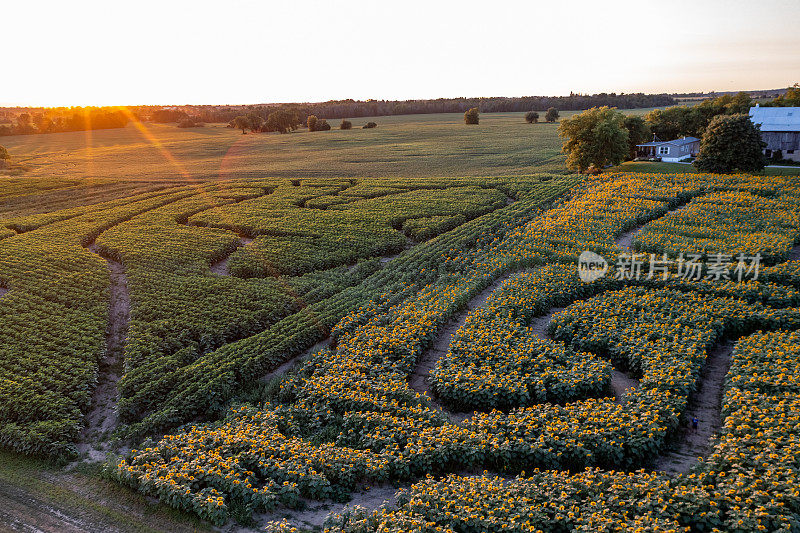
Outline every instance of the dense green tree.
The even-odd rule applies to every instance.
[[[241,115],[234,118],[231,124],[236,129],[240,129],[242,132],[242,134],[246,134],[246,130],[250,129],[251,125],[250,121],[248,117],[244,115]]]
[[[331,127],[327,120],[323,119],[319,121],[318,121],[316,125],[316,131],[327,131],[331,129]]]
[[[545,118],[546,122],[551,123],[556,122],[559,118],[559,110],[554,107],[550,107],[547,111],[545,115]]]
[[[377,126],[377,124],[375,122],[369,121],[361,128],[364,129],[369,129],[376,128]]]
[[[692,109],[687,106],[674,106],[664,109],[658,109],[651,111],[645,115],[645,120],[650,128],[652,133],[656,135],[659,140],[665,141],[675,139],[682,135],[696,135],[696,127],[693,123]]]
[[[525,119],[527,123],[537,123],[539,118],[539,113],[535,111],[530,111],[525,114]]]
[[[465,124],[479,124],[479,110],[476,106],[466,111],[464,115]]]
[[[247,118],[250,123],[250,127],[251,131],[259,131],[262,127],[264,121],[263,117],[255,113],[248,113]]]
[[[349,121],[345,119],[343,119],[340,125],[340,129],[344,130],[348,130],[352,129],[352,122]]]
[[[760,127],[752,123],[747,114],[738,114],[736,115],[720,115],[714,118],[705,130],[701,141],[700,152],[694,163],[697,168],[705,172],[728,173],[737,170],[747,172],[756,172],[763,169],[765,161],[762,151],[766,145],[761,138]]]
[[[625,125],[625,115],[615,109],[605,106],[599,108],[595,107],[562,120],[558,129],[559,135],[564,139],[562,149],[567,155],[567,167],[582,172],[592,169],[598,171],[610,164],[619,164],[629,152],[628,139],[629,135]]]
[[[627,115],[624,119],[623,123],[628,132],[628,158],[632,159],[636,157],[637,144],[641,144],[650,140],[651,132],[649,127],[642,116]]]
[[[309,115],[307,118],[307,124],[308,130],[312,132],[317,130],[318,117],[314,115]]]
[[[286,133],[291,130],[294,130],[300,124],[300,120],[297,111],[281,107],[277,110],[270,113],[264,126],[267,131],[277,131],[281,133]]]

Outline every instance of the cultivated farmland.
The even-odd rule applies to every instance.
[[[595,178],[544,174],[456,178],[256,177],[211,182],[98,180],[91,191],[67,178],[5,178],[0,189],[0,444],[12,452],[77,464],[101,464],[106,478],[212,524],[231,528],[234,522],[286,530],[322,527],[320,505],[333,512],[324,526],[331,531],[792,531],[798,527],[798,328],[800,324],[800,188],[792,177],[616,174]],[[660,275],[633,278],[619,269],[633,250],[660,257],[692,254],[717,266],[680,279],[674,263]],[[591,284],[578,279],[576,264],[586,249],[604,256],[613,269]],[[758,279],[737,279],[739,255],[763,257]],[[30,197],[49,193],[54,205],[37,210]]]
[[[299,131],[291,134],[242,134],[221,124],[210,124],[202,128],[179,129],[172,124],[134,123],[122,129],[6,137],[1,141],[19,161],[32,168],[26,175],[85,179],[102,178],[133,180],[248,178],[277,175],[289,178],[339,177],[346,178],[381,177],[484,176],[528,175],[534,167],[536,172],[565,173],[556,123],[526,124],[522,113],[482,114],[480,125],[465,128],[462,114],[407,115],[354,119],[354,130],[318,132]],[[360,127],[369,120],[378,121],[378,128],[365,130]],[[625,111],[631,114],[645,114],[648,108]],[[573,112],[565,111],[561,117],[571,116]]]

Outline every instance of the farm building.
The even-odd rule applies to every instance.
[[[656,140],[646,143],[637,145],[639,157],[648,157],[659,158],[663,161],[668,162],[675,162],[680,161],[688,157],[696,156],[698,154],[700,145],[700,139],[693,137],[685,137],[669,141],[660,141]]]
[[[787,160],[800,161],[800,107],[761,107],[757,105],[750,108],[749,114],[752,122],[761,126],[761,132],[762,140],[767,143],[765,154],[769,157],[778,156]]]

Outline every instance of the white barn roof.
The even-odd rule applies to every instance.
[[[761,124],[761,131],[782,132],[796,132],[800,131],[800,107],[761,107],[757,106],[750,108],[749,113],[751,120],[754,124]]]

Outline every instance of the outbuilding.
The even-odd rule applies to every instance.
[[[764,152],[767,157],[796,161],[800,162],[800,107],[761,107],[757,105],[749,110],[750,119],[755,124],[760,126],[762,139],[767,145]]]

